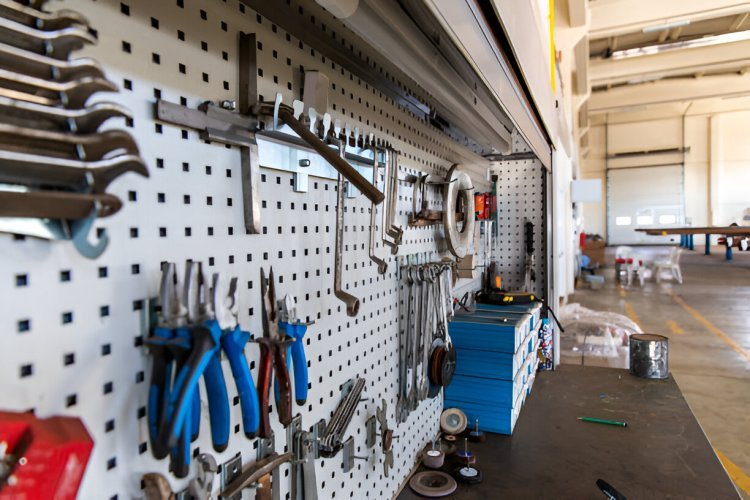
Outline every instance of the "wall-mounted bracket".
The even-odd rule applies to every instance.
[[[221,490],[222,490],[240,475],[242,471],[242,457],[240,452],[237,455],[226,462],[222,465],[220,478]],[[240,493],[225,499],[226,500],[241,500],[241,493]]]

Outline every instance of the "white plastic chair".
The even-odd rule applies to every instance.
[[[681,248],[671,247],[669,256],[667,260],[656,261],[654,264],[655,279],[658,284],[661,280],[662,272],[669,271],[671,275],[677,282],[681,284],[683,283],[683,279],[679,262],[681,256],[682,250]]]
[[[622,282],[623,273],[627,277],[628,264],[632,262],[631,257],[633,253],[633,248],[628,246],[618,246],[615,251],[615,275],[617,281]]]
[[[627,276],[627,285],[631,286],[633,281],[633,277],[637,276],[641,287],[643,287],[645,282],[645,272],[646,268],[644,264],[644,257],[637,253],[633,252],[627,260],[626,268]]]

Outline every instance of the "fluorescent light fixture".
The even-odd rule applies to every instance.
[[[682,20],[684,21],[679,21],[646,27],[642,29],[642,33],[650,33],[663,31],[668,30],[674,28],[682,27],[686,26],[690,24],[690,20]]]
[[[611,59],[621,59],[639,56],[649,55],[676,50],[711,46],[742,41],[750,40],[750,30],[744,30],[744,31],[715,35],[679,42],[654,45],[612,52]]]

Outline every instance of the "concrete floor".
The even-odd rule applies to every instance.
[[[650,279],[642,289],[637,285],[624,289],[614,283],[614,270],[609,268],[599,271],[607,279],[604,288],[599,290],[579,290],[568,300],[596,310],[617,312],[628,316],[639,324],[644,332],[669,336],[669,363],[671,371],[706,434],[745,499],[750,499],[750,390],[750,252],[735,252],[733,261],[725,261],[722,248],[714,247],[712,256],[703,255],[703,246],[692,251],[684,251],[681,261],[684,281],[682,285],[669,281],[658,284]],[[563,362],[602,365],[608,365],[607,359],[569,355],[563,357]],[[652,259],[667,255],[668,247],[638,247],[637,251]]]

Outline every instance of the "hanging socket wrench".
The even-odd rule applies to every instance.
[[[356,297],[346,292],[342,288],[342,270],[344,227],[344,213],[345,193],[344,178],[342,174],[339,174],[337,180],[336,228],[335,241],[335,259],[334,282],[334,292],[335,296],[346,304],[347,315],[352,317],[357,315],[361,301]],[[338,144],[340,158],[345,161],[345,153],[348,137],[339,137]]]
[[[369,256],[372,261],[378,265],[378,274],[384,274],[387,270],[388,264],[382,259],[376,256],[374,251],[375,241],[376,217],[376,204],[373,202],[371,206],[370,221],[369,250]],[[379,168],[379,150],[376,146],[372,148],[374,154],[373,165],[373,185],[376,189],[378,186]],[[397,250],[397,247],[393,247]]]

